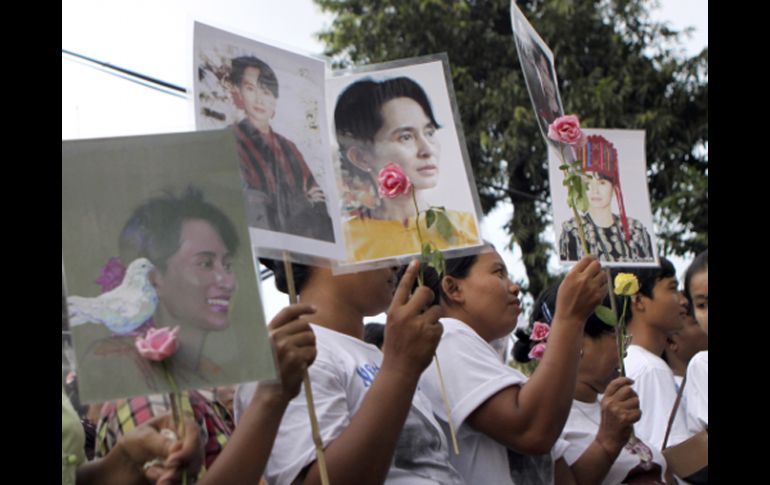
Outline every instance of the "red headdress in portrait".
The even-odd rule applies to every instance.
[[[605,176],[612,181],[620,213],[620,217],[626,241],[630,242],[631,236],[624,204],[619,174],[617,150],[613,144],[600,135],[590,135],[582,148],[578,149],[578,158],[581,159],[582,171],[587,173],[592,172]]]

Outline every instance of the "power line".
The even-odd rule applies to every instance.
[[[62,54],[70,57],[75,61],[115,76],[167,94],[185,99],[187,99],[187,90],[183,87],[143,74],[80,54],[62,48]]]

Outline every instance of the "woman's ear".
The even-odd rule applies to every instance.
[[[448,298],[450,303],[457,304],[461,304],[464,302],[464,298],[461,287],[459,283],[459,280],[452,276],[443,276],[441,283],[441,287],[444,293]]]
[[[361,170],[367,172],[371,172],[373,169],[372,163],[369,159],[369,154],[365,149],[358,145],[354,144],[348,148],[345,154],[348,160],[355,166]]]

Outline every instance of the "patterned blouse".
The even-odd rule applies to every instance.
[[[171,407],[168,395],[149,395],[105,403],[102,409],[97,431],[96,452],[97,457],[105,456],[116,444],[119,437],[152,418],[170,412]],[[234,429],[234,423],[230,414],[224,405],[217,401],[212,392],[205,390],[191,390],[184,393],[182,401],[183,413],[191,410],[201,430],[201,440],[205,445],[205,454],[204,469],[208,469],[226,444]]]
[[[654,262],[654,255],[650,236],[643,224],[637,220],[629,217],[628,221],[631,238],[630,242],[625,241],[622,225],[619,216],[613,214],[613,224],[609,227],[604,228],[595,224],[589,213],[585,213],[583,226],[588,247],[590,253],[598,255],[601,261],[618,262]],[[577,225],[573,218],[563,223],[560,239],[560,259],[566,261],[577,261],[584,255],[581,245]]]

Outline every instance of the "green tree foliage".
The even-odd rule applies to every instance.
[[[689,60],[675,50],[681,34],[648,19],[648,10],[656,5],[644,0],[521,0],[516,3],[554,53],[560,92],[566,113],[579,114],[583,126],[646,130],[646,150],[650,191],[663,255],[697,252],[708,247],[708,50]],[[336,66],[360,65],[443,52],[448,54],[463,127],[484,212],[490,211],[499,201],[508,200],[515,206],[514,217],[505,227],[522,250],[529,283],[527,290],[536,295],[555,278],[547,272],[547,260],[555,249],[542,236],[551,221],[546,146],[538,130],[513,41],[509,0],[464,1],[456,0],[314,0],[324,10],[336,15],[330,29],[319,34]]]

